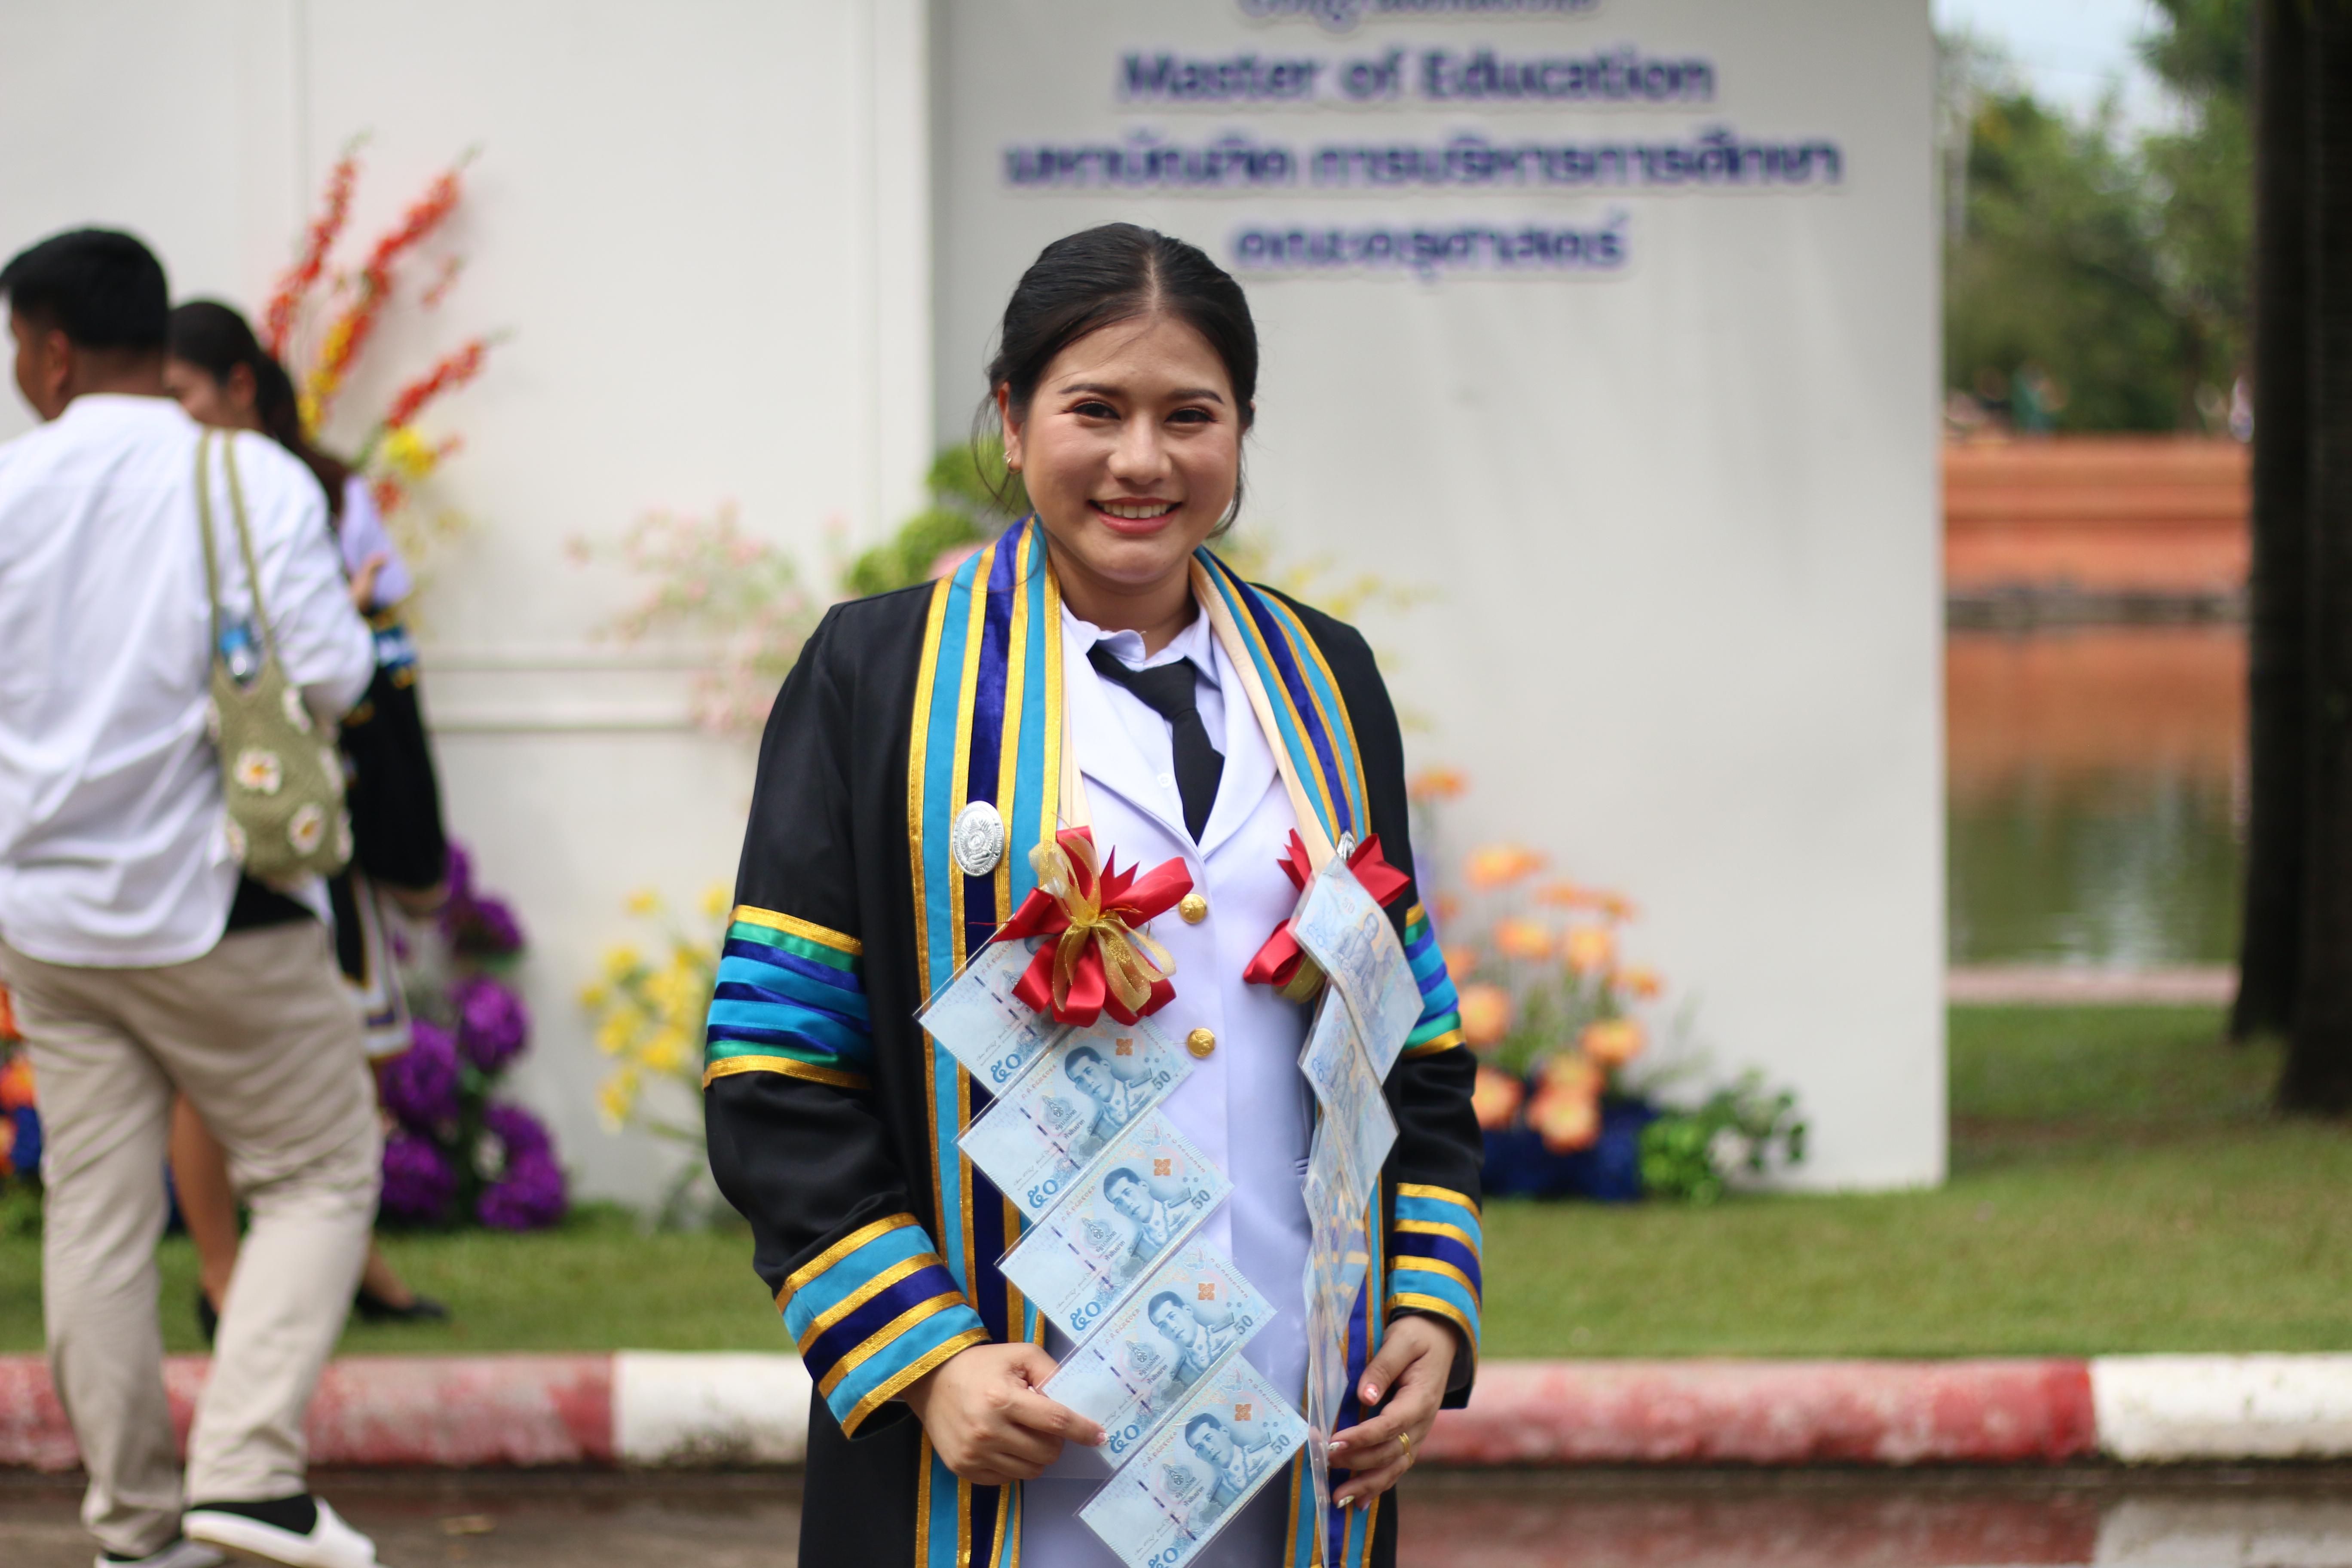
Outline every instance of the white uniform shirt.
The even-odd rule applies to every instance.
[[[1209,910],[1198,926],[1171,910],[1151,921],[1150,932],[1176,959],[1175,998],[1151,1019],[1180,1048],[1194,1028],[1210,1029],[1216,1044],[1165,1103],[1170,1119],[1234,1182],[1234,1192],[1195,1235],[1225,1251],[1276,1312],[1242,1353],[1293,1400],[1303,1397],[1307,1363],[1302,1274],[1311,1233],[1301,1189],[1311,1134],[1311,1094],[1297,1065],[1308,1016],[1269,987],[1245,984],[1241,973],[1277,923],[1292,914],[1297,894],[1277,866],[1297,818],[1236,672],[1202,614],[1148,662],[1136,632],[1105,633],[1064,609],[1064,690],[1097,852],[1144,869],[1181,856]],[[1097,640],[1134,667],[1192,660],[1202,721],[1226,756],[1213,809],[1197,846],[1188,834],[1173,771],[1171,727],[1137,696],[1097,674],[1086,656]],[[1071,1444],[1032,1492],[1023,1562],[1045,1568],[1118,1562],[1082,1522],[1067,1516],[1109,1470],[1096,1452]],[[1271,1483],[1195,1563],[1279,1562],[1288,1489]],[[1049,1327],[1046,1350],[1059,1360],[1071,1343]]]
[[[58,418],[0,447],[0,940],[43,962],[104,968],[184,963],[211,950],[221,938],[239,874],[226,840],[215,750],[206,737],[210,626],[193,470],[201,426],[167,397],[91,394],[75,399]],[[265,436],[235,436],[235,456],[280,663],[319,712],[341,715],[363,693],[374,668],[371,635],[350,604],[320,488],[308,469]],[[225,614],[249,616],[252,600],[223,477],[215,465],[214,517]]]

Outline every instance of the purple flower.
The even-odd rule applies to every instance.
[[[508,903],[493,896],[480,899],[453,900],[442,911],[443,929],[453,949],[461,955],[481,958],[508,956],[521,950],[525,941],[518,921]]]
[[[524,1107],[506,1102],[491,1102],[483,1109],[483,1131],[498,1140],[503,1150],[503,1165],[509,1168],[515,1162],[532,1155],[552,1155],[552,1139],[540,1120]]]
[[[447,885],[449,905],[470,903],[472,886],[470,855],[461,845],[452,842],[447,845],[445,876]]]
[[[484,1191],[476,1208],[481,1224],[495,1228],[517,1231],[546,1227],[562,1219],[567,1205],[565,1177],[550,1152],[512,1154],[502,1178]]]
[[[430,1140],[404,1129],[396,1129],[386,1139],[383,1151],[381,1205],[384,1215],[397,1219],[427,1222],[441,1218],[455,1194],[457,1173],[440,1149]]]
[[[467,1058],[485,1072],[497,1072],[520,1054],[527,1044],[530,1027],[528,1010],[514,992],[495,979],[478,975],[458,984],[450,995],[458,1014],[457,1042]]]
[[[393,1058],[384,1069],[382,1079],[383,1103],[403,1122],[415,1128],[428,1128],[452,1120],[458,1112],[459,1066],[456,1044],[447,1031],[421,1018],[412,1024],[412,1044],[408,1050]]]

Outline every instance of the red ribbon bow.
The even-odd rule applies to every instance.
[[[1171,858],[1139,878],[1135,870],[1098,866],[1089,828],[1066,829],[1030,852],[1039,884],[997,933],[997,941],[1042,936],[1057,938],[1039,949],[1013,991],[1024,1004],[1059,1022],[1087,1026],[1107,1010],[1118,1023],[1132,1024],[1173,1000],[1173,960],[1139,926],[1175,905],[1193,886],[1183,859]]]
[[[1287,918],[1279,923],[1245,968],[1243,976],[1247,983],[1271,985],[1297,1002],[1309,999],[1322,982],[1322,973],[1299,946],[1292,931],[1292,921]],[[1401,897],[1410,883],[1406,874],[1384,861],[1376,834],[1363,839],[1349,857],[1349,868],[1377,904],[1386,907]],[[1313,872],[1306,847],[1296,828],[1289,835],[1286,855],[1277,862],[1297,889],[1303,892]]]

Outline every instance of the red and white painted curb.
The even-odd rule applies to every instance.
[[[1423,1452],[1431,1462],[1466,1467],[1602,1465],[2037,1465],[2097,1459],[2143,1463],[2352,1458],[2352,1354],[1900,1362],[1495,1362],[1483,1366],[1471,1406],[1444,1415]],[[550,1466],[709,1467],[793,1465],[804,1456],[810,1382],[798,1360],[785,1354],[606,1354],[341,1359],[326,1371],[308,1417],[311,1460],[321,1467],[465,1468]],[[78,1448],[40,1357],[0,1357],[0,1467],[61,1471],[78,1464]],[[167,1390],[182,1442],[207,1366],[202,1358],[173,1358],[166,1365]]]

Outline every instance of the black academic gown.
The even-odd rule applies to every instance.
[[[954,1485],[895,1392],[965,1346],[1021,1331],[979,1314],[940,1263],[931,1170],[959,1129],[938,1126],[937,1058],[914,1017],[924,998],[910,834],[909,735],[927,659],[935,660],[941,583],[835,606],[821,621],[783,686],[765,731],[713,1028],[707,1101],[709,1162],[719,1186],[752,1227],[756,1271],[780,1300],[814,1377],[801,1554],[803,1568],[856,1568],[928,1561],[1011,1562],[1010,1500],[994,1489]],[[1454,1321],[1475,1351],[1480,1136],[1471,1108],[1475,1061],[1442,1016],[1392,1070],[1385,1090],[1400,1131],[1381,1183],[1391,1310],[1427,1310]],[[1393,710],[1370,648],[1352,626],[1286,600],[1336,679],[1361,759],[1370,824],[1396,868],[1412,866],[1402,750]],[[1390,907],[1421,971],[1439,963],[1413,890]],[[1369,1537],[1343,1555],[1385,1567],[1393,1562],[1397,1510],[1390,1495]],[[1469,1380],[1458,1369],[1449,1406],[1466,1401]],[[1433,1008],[1453,1002],[1440,963]],[[976,1113],[986,1095],[967,1091],[960,1103]]]

